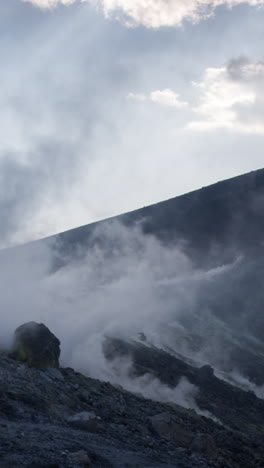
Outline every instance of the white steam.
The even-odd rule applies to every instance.
[[[152,236],[142,234],[140,227],[127,228],[116,222],[99,224],[91,239],[94,246],[78,252],[78,259],[71,260],[63,267],[54,271],[54,246],[44,243],[36,243],[25,247],[1,252],[0,284],[1,344],[6,347],[10,344],[15,328],[23,323],[33,321],[45,323],[61,341],[62,354],[61,359],[62,364],[73,367],[93,377],[117,383],[127,389],[153,399],[176,403],[199,411],[195,402],[196,388],[183,379],[176,389],[171,389],[149,374],[136,379],[130,376],[131,361],[119,359],[110,363],[105,358],[102,347],[106,336],[128,339],[137,339],[142,331],[146,336],[149,344],[180,352],[193,359],[194,353],[187,344],[190,331],[181,319],[188,317],[197,334],[208,335],[208,351],[194,357],[202,362],[206,355],[213,355],[209,336],[214,341],[225,329],[220,320],[215,320],[208,310],[196,317],[195,308],[201,287],[209,281],[233,266],[228,266],[204,272],[195,269],[188,258],[182,253],[180,245],[168,248]],[[217,341],[214,345],[217,354]],[[93,241],[100,238],[100,242]]]
[[[240,388],[245,391],[250,391],[254,393],[259,399],[264,399],[264,385],[257,385],[249,380],[248,378],[244,376],[236,369],[235,369],[228,374],[227,374],[220,372],[216,372],[217,377],[227,382]]]

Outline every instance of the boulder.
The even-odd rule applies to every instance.
[[[67,420],[70,425],[76,429],[81,430],[85,430],[91,432],[97,432],[100,428],[100,424],[101,418],[97,416],[96,416],[94,412],[89,412],[83,411],[85,412],[81,412],[69,417],[68,418]]]
[[[189,448],[193,439],[193,433],[187,428],[181,424],[179,424],[171,414],[167,413],[161,413],[151,418],[152,427],[158,435],[162,438],[175,443],[179,447],[185,448]]]
[[[214,377],[214,369],[209,365],[203,365],[199,370],[199,375],[201,379],[205,380],[209,380]]]
[[[16,329],[14,336],[14,342],[11,355],[15,360],[26,362],[31,367],[40,369],[55,368],[59,367],[60,346],[60,342],[58,339],[43,323],[39,324],[34,322],[30,322],[22,325]]]
[[[71,452],[68,456],[69,461],[75,465],[88,468],[92,467],[92,463],[90,458],[87,452],[83,450],[80,450],[80,451],[72,453]]]
[[[212,436],[208,434],[196,434],[194,438],[190,447],[190,451],[193,452],[201,454],[211,458],[216,458],[218,455],[218,450],[216,446],[215,442]]]

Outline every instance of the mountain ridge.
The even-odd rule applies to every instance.
[[[167,243],[181,242],[184,250],[191,259],[199,264],[206,262],[212,263],[217,262],[218,248],[223,259],[230,260],[235,249],[236,257],[240,250],[242,254],[256,257],[259,253],[264,251],[264,245],[261,234],[264,230],[264,215],[260,208],[264,194],[264,169],[253,172],[220,182],[168,200],[101,221],[86,225],[49,237],[44,241],[58,241],[66,248],[73,244],[78,245],[85,244],[96,228],[101,228],[113,222],[118,222],[130,227],[135,223],[139,223],[144,234],[152,234]]]
[[[251,189],[255,187],[262,186],[264,182],[264,167],[263,169],[259,169],[217,182],[171,198],[127,212],[105,218],[100,220],[85,224],[63,231],[31,241],[16,246],[12,246],[2,250],[8,250],[23,246],[40,242],[44,242],[52,240],[56,238],[60,238],[65,241],[70,241],[73,234],[77,235],[76,238],[80,237],[79,234],[85,234],[86,231],[100,225],[114,221],[121,221],[129,224],[134,221],[145,217],[147,212],[152,212],[157,208],[164,208],[167,204],[171,205],[174,203],[181,203],[186,201],[193,203],[194,199],[202,193],[208,194],[218,188],[230,188],[230,186],[234,184],[236,188],[241,185],[243,191],[247,186],[247,189]]]

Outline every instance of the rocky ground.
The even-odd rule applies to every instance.
[[[122,358],[127,355],[131,360],[133,364],[130,372],[136,377],[144,375],[152,375],[157,378],[160,382],[172,388],[176,387],[183,377],[199,391],[195,396],[195,401],[200,410],[204,410],[214,417],[226,427],[246,433],[253,433],[264,438],[264,426],[263,422],[264,408],[264,401],[256,397],[254,393],[250,391],[243,391],[236,386],[231,385],[223,380],[216,377],[211,366],[206,365],[199,368],[186,362],[183,357],[181,359],[170,353],[153,346],[149,346],[137,341],[125,341],[118,339],[106,339],[104,345],[104,351],[106,356],[109,360],[114,359],[118,356]]]
[[[26,467],[61,468],[71,467],[134,468],[138,467],[147,468],[179,467],[184,468],[209,468],[264,467],[264,454],[263,437],[260,433],[254,407],[250,418],[250,408],[247,409],[248,427],[231,429],[198,415],[194,411],[184,409],[176,405],[165,404],[148,400],[106,383],[86,377],[70,368],[39,370],[10,358],[7,354],[1,353],[0,362],[0,468]],[[259,402],[258,415],[259,425],[263,424],[264,408],[262,401],[255,399]]]

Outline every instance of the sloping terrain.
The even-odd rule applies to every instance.
[[[264,403],[252,394],[247,394],[226,384],[225,394],[220,398],[214,398],[214,389],[219,397],[220,389],[215,386],[213,377],[202,385],[201,389],[209,388],[204,399],[206,407],[213,408],[224,403],[223,410],[227,409],[226,420],[233,426],[232,430],[225,425],[220,425],[207,418],[174,404],[164,404],[152,401],[125,391],[121,388],[86,377],[69,368],[40,370],[28,368],[26,364],[15,362],[5,354],[1,354],[0,361],[0,468],[27,467],[60,468],[84,466],[107,468],[161,468],[165,467],[186,468],[210,468],[261,467],[264,459],[263,442],[263,425]],[[81,419],[77,416],[85,413],[93,415],[92,423]],[[177,367],[172,358],[170,363],[172,371]],[[88,457],[85,462],[83,453]]]
[[[64,249],[77,251],[79,246],[89,242],[93,238],[92,234],[99,224],[105,224],[112,220],[117,220],[126,225],[130,226],[139,222],[144,233],[154,235],[166,243],[183,242],[183,247],[186,252],[199,266],[206,265],[220,265],[235,258],[239,254],[251,258],[255,258],[262,254],[264,249],[263,235],[264,229],[264,168],[257,171],[218,183],[184,195],[107,220],[85,226],[62,233],[55,237]]]
[[[192,385],[198,390],[194,394],[194,400],[197,406],[195,410],[201,413],[204,411],[207,416],[217,420],[226,427],[248,433],[254,425],[254,432],[263,437],[264,435],[264,427],[262,418],[264,407],[264,401],[257,398],[253,392],[245,392],[214,376],[213,369],[209,366],[204,366],[200,368],[194,367],[174,356],[159,349],[147,346],[138,342],[130,342],[130,343],[115,339],[106,340],[104,347],[107,358],[111,360],[117,357],[131,356],[133,364],[130,371],[133,378],[139,377],[143,375],[151,375],[157,378],[160,382],[169,386],[169,388],[176,388],[184,377]]]
[[[264,169],[240,176],[185,195],[111,219],[63,233],[49,240],[53,246],[55,266],[59,267],[72,262],[83,255],[83,249],[93,250],[100,247],[105,257],[123,254],[123,235],[116,231],[114,235],[109,235],[109,231],[116,222],[130,230],[138,225],[145,238],[154,237],[169,251],[177,248],[189,259],[196,274],[202,273],[205,277],[198,286],[189,282],[190,291],[195,288],[195,299],[190,306],[183,303],[181,315],[177,310],[177,324],[184,328],[183,332],[164,316],[164,324],[162,346],[166,344],[183,355],[197,359],[201,363],[209,363],[221,371],[240,374],[255,385],[260,386],[264,385],[264,316],[263,312],[264,298],[263,278],[264,274]],[[177,304],[179,295],[175,284],[159,286],[163,303],[169,297]],[[161,307],[160,316],[164,314]]]
[[[227,468],[263,466],[264,408],[264,287],[264,170],[260,170],[118,217],[89,225],[20,247],[0,252],[0,307],[5,314],[0,335],[0,345],[5,350],[0,357],[0,467],[26,466],[43,467],[97,466],[118,468],[209,467]],[[35,370],[11,359],[6,351],[11,342],[6,338],[21,322],[30,320],[43,321],[60,337],[62,345],[62,368],[58,370]],[[91,422],[82,420],[81,414],[95,412]]]

